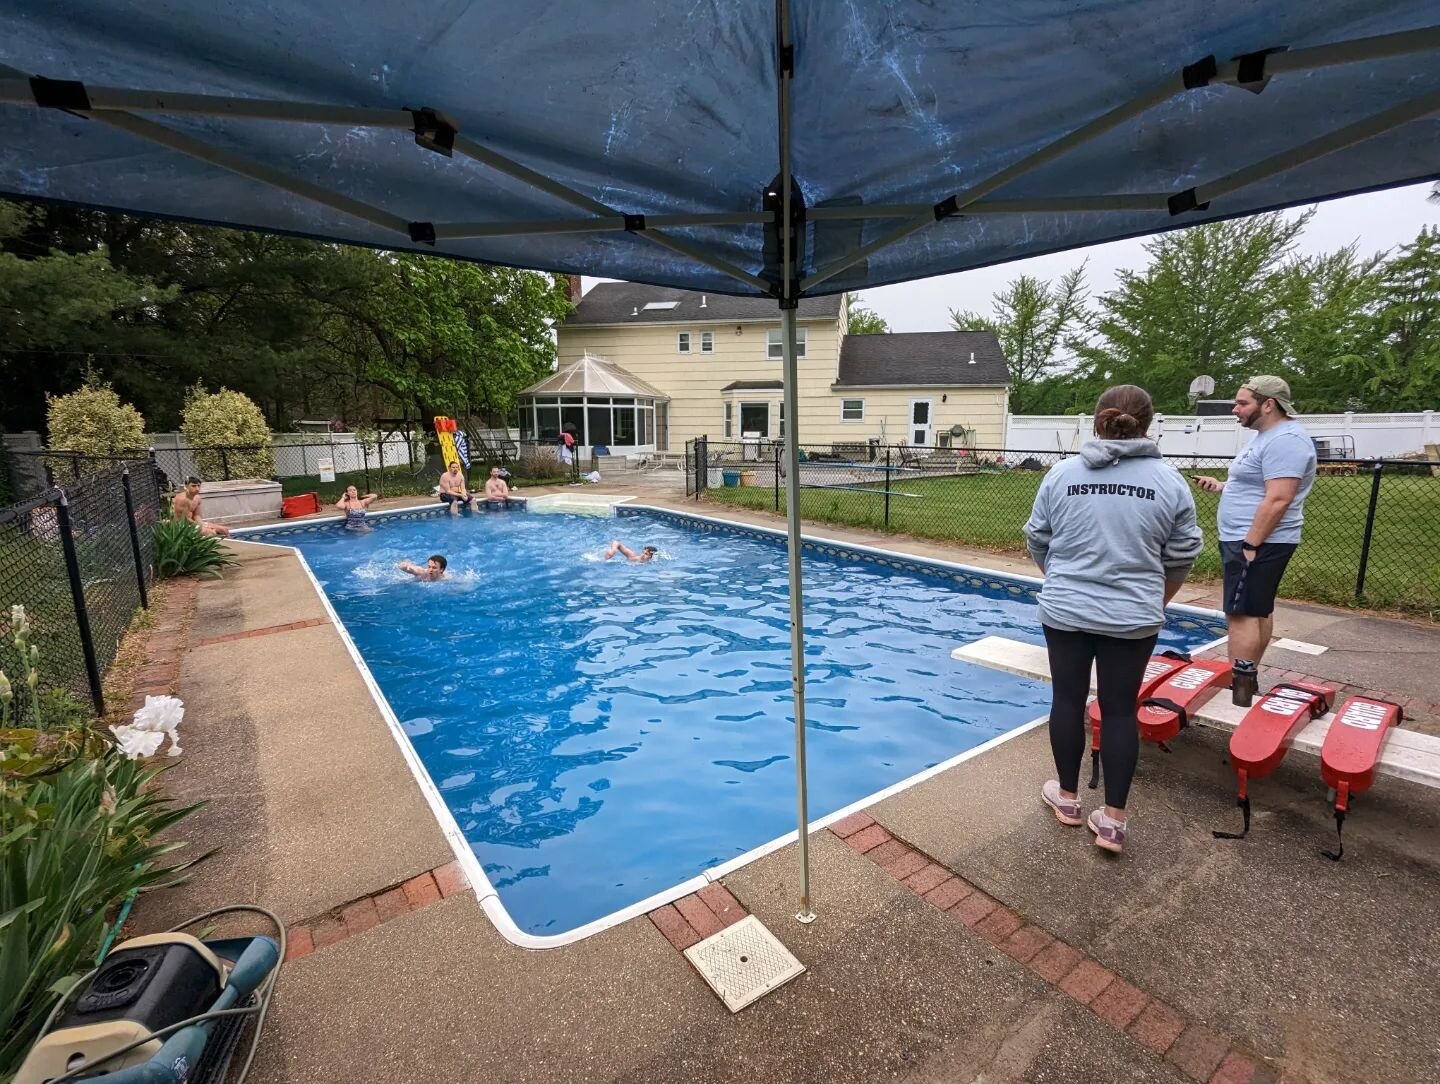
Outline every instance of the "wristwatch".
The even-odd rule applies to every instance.
[[[1258,553],[1258,546],[1252,544],[1247,541],[1242,540],[1241,547],[1242,551],[1246,551],[1254,553]]]

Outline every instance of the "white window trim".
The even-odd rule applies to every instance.
[[[688,331],[681,331],[677,333],[677,353],[684,354],[688,354],[692,352],[692,333]]]
[[[863,422],[865,419],[865,400],[862,398],[842,398],[840,401],[840,419],[842,423],[852,423]],[[860,416],[857,418],[846,417],[846,403],[853,403],[857,401],[860,405]]]
[[[723,405],[723,426],[722,431],[725,439],[729,440],[733,439],[733,429],[734,405],[733,401],[726,400]]]
[[[714,353],[714,331],[700,331],[700,353]]]
[[[781,338],[783,328],[772,328],[767,329],[766,347],[768,360],[783,360],[783,342]],[[806,328],[802,326],[796,326],[796,356],[797,360],[806,358],[807,353],[808,333]],[[774,342],[770,341],[773,334]],[[771,352],[772,346],[775,352]]]

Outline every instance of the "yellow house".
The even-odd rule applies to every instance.
[[[713,442],[783,438],[780,321],[774,301],[689,292],[629,283],[598,283],[581,298],[569,318],[558,327],[558,371],[520,395],[522,439],[555,439],[566,422],[581,447],[604,444],[614,453],[681,451],[686,441],[705,434]],[[1004,448],[1008,410],[1007,374],[999,344],[988,331],[846,335],[844,295],[802,300],[797,311],[799,437],[802,445],[852,452],[872,442],[918,446]]]

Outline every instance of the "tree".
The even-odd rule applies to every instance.
[[[1101,298],[1092,337],[1075,343],[1083,372],[1092,386],[1131,383],[1147,387],[1160,411],[1183,411],[1189,407],[1187,388],[1195,376],[1212,375],[1220,387],[1231,387],[1253,373],[1273,370],[1274,360],[1266,345],[1275,339],[1277,271],[1292,252],[1295,240],[1309,221],[1310,213],[1291,219],[1278,212],[1248,218],[1205,224],[1155,237],[1144,246],[1152,261],[1142,272],[1121,271],[1119,288]]]
[[[90,369],[81,388],[66,395],[46,397],[50,449],[75,452],[97,456],[110,456],[141,451],[146,447],[144,419],[134,407],[123,402],[113,388]]]
[[[1355,367],[1369,398],[1385,404],[1384,410],[1422,410],[1435,408],[1440,399],[1440,229],[1427,227],[1381,269],[1380,304],[1373,324],[1379,341],[1370,364]]]
[[[995,333],[1006,361],[1010,382],[1011,409],[1017,413],[1033,412],[1037,402],[1037,386],[1055,375],[1064,360],[1058,355],[1067,341],[1085,327],[1088,320],[1084,263],[1053,283],[1023,274],[993,299],[993,317],[987,318],[970,311],[950,310],[952,326],[958,331],[983,330]]]
[[[847,293],[846,298],[847,326],[847,334],[854,335],[888,334],[890,329],[887,321],[877,313],[860,303],[856,295]]]

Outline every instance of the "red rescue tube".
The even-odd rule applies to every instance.
[[[1277,684],[1250,708],[1231,737],[1229,745],[1231,760],[1237,776],[1237,803],[1242,810],[1243,824],[1241,833],[1212,831],[1216,839],[1243,839],[1248,835],[1251,819],[1248,786],[1249,779],[1262,778],[1273,772],[1289,749],[1295,735],[1313,719],[1329,712],[1336,690],[1327,686],[1299,682]]]
[[[1164,680],[1190,663],[1192,658],[1187,654],[1174,650],[1168,650],[1158,655],[1152,656],[1146,666],[1137,698],[1137,707]],[[1089,782],[1090,790],[1098,787],[1100,776],[1101,713],[1098,698],[1091,700],[1086,711],[1091,731],[1091,745],[1092,775]]]
[[[1362,696],[1349,699],[1336,717],[1327,734],[1321,750],[1321,772],[1325,782],[1337,792],[1336,809],[1342,811],[1346,810],[1349,796],[1367,790],[1372,785],[1381,750],[1391,728],[1397,726],[1404,716],[1401,707],[1390,702]]]
[[[1176,736],[1187,723],[1190,715],[1223,688],[1228,688],[1233,668],[1228,660],[1201,659],[1191,663],[1160,682],[1142,702],[1137,715],[1141,737],[1152,742],[1162,742]]]
[[[1295,736],[1304,725],[1329,712],[1336,691],[1328,686],[1304,683],[1279,683],[1253,705],[1232,735],[1229,746],[1232,763],[1240,777],[1240,797],[1245,796],[1245,779],[1266,777],[1279,765]]]

